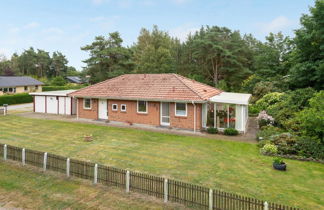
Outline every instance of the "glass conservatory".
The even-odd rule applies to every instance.
[[[247,130],[248,116],[248,105],[251,95],[251,94],[232,93],[226,92],[222,92],[222,93],[209,99],[208,103],[203,104],[202,115],[202,123],[204,128],[210,127],[214,127],[220,130],[227,128],[234,128],[239,131],[243,133]]]

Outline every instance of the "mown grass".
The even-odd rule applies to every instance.
[[[166,205],[160,201],[145,197],[132,194],[127,194],[120,190],[114,188],[101,186],[97,187],[91,186],[91,184],[77,179],[72,179],[68,180],[59,176],[54,173],[50,174],[45,174],[39,171],[23,168],[12,164],[6,163],[0,161],[0,208],[9,209],[13,208],[34,209],[139,209],[184,209],[179,205],[170,204]]]
[[[324,165],[319,163],[285,160],[288,165],[288,172],[283,172],[272,170],[272,158],[260,155],[256,145],[247,143],[217,140],[198,137],[190,137],[159,133],[133,129],[119,128],[77,123],[48,120],[30,119],[17,116],[0,117],[0,142],[9,144],[53,153],[84,160],[90,160],[94,162],[171,178],[237,193],[269,201],[310,209],[319,209],[324,207]],[[93,142],[85,142],[82,136],[93,134]]]

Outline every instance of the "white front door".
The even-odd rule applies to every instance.
[[[170,107],[168,102],[161,102],[161,125],[168,126],[170,125],[170,110],[169,106]]]
[[[105,99],[99,99],[99,119],[108,119],[108,113],[107,104],[107,100]]]

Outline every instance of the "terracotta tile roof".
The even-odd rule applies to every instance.
[[[203,101],[222,92],[221,90],[212,87],[176,74],[125,74],[81,89],[70,94],[70,96],[81,97],[101,98],[122,99],[162,100],[167,101]]]

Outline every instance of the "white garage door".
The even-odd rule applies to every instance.
[[[35,96],[35,112],[44,113],[45,113],[45,96]]]
[[[71,115],[71,97],[66,97],[66,113],[67,115]]]
[[[56,96],[48,96],[46,97],[47,99],[47,113],[56,114],[58,113],[58,101]]]
[[[59,109],[59,114],[64,115],[66,114],[66,97],[58,97]]]

